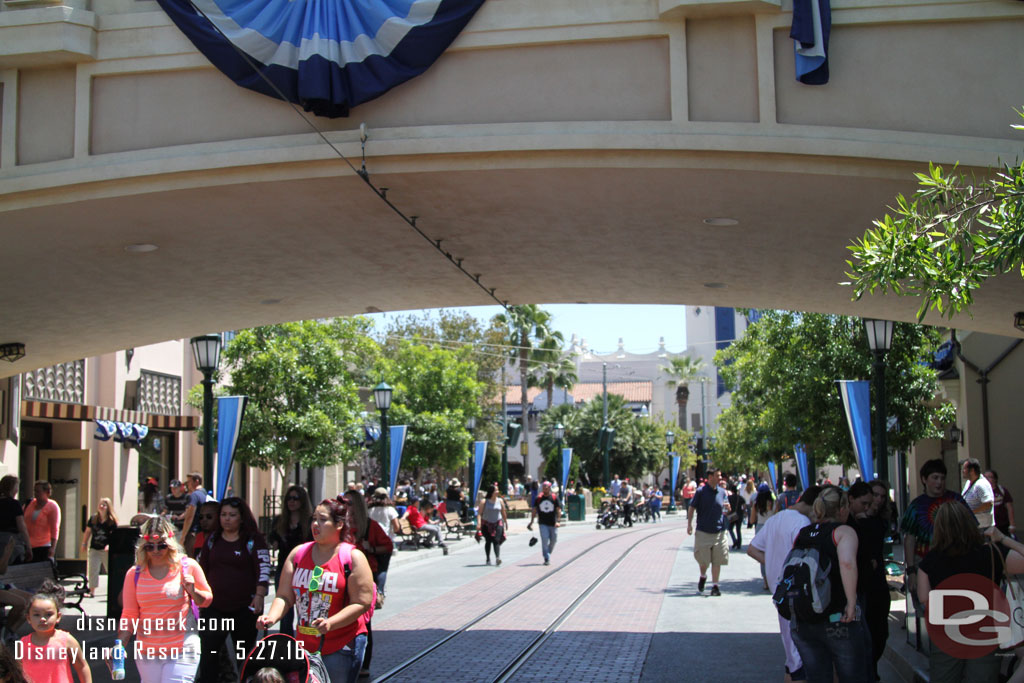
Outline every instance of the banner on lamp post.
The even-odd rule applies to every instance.
[[[671,459],[670,472],[670,506],[674,507],[675,496],[675,492],[677,485],[680,462],[680,456],[670,452]]]
[[[875,471],[873,463],[870,404],[870,383],[865,380],[837,380],[843,400],[845,414],[862,479],[867,482],[875,478]]]
[[[217,453],[215,464],[214,479],[216,500],[223,500],[232,475],[234,456],[246,404],[248,400],[246,396],[218,397],[217,418]]]
[[[405,425],[397,425],[389,427],[390,463],[390,491],[393,493],[396,489],[397,477],[400,466],[407,426]]]
[[[773,494],[777,492],[777,479],[778,475],[777,471],[777,467],[774,461],[768,461],[769,479],[769,483],[772,490]]]
[[[807,453],[803,444],[796,444],[794,447],[798,472],[803,490],[809,487],[809,478]]]
[[[563,501],[565,501],[568,494],[568,479],[570,468],[573,449],[571,448],[567,447],[562,449],[562,477],[561,486]]]
[[[474,466],[473,471],[472,494],[470,499],[475,508],[475,503],[481,482],[488,441],[474,441]]]

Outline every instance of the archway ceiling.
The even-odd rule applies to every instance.
[[[0,309],[0,342],[25,342],[29,356],[0,368],[0,376],[119,349],[202,333],[305,318],[431,307],[495,303],[395,215],[357,177],[310,164],[281,171],[262,169],[259,181],[232,174],[202,173],[177,184],[181,188],[149,193],[144,183],[130,194],[116,183],[86,192],[98,198],[65,201],[56,193],[27,208],[0,210],[4,270],[3,305]],[[882,214],[897,192],[912,192],[910,164],[818,161],[787,165],[744,158],[671,164],[653,156],[647,164],[614,160],[496,168],[479,159],[450,170],[396,172],[372,176],[401,210],[420,217],[417,224],[506,302],[515,303],[642,303],[724,305],[830,312],[913,320],[917,301],[887,296],[851,302],[849,288],[842,285],[848,243]],[[1018,276],[993,279],[980,291],[972,315],[957,319],[956,327],[1010,335],[1013,311],[1024,307],[1024,289]],[[738,219],[736,227],[712,227],[702,222],[712,216]],[[155,253],[129,254],[125,245],[156,243]]]

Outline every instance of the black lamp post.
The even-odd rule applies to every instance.
[[[203,374],[204,397],[203,406],[203,438],[204,460],[203,472],[205,489],[209,492],[214,490],[213,477],[214,473],[213,424],[213,373],[217,370],[222,343],[221,334],[209,334],[195,337],[190,340],[193,351],[196,368]]]
[[[389,428],[387,418],[387,413],[391,405],[393,388],[382,381],[373,389],[376,406],[381,415],[381,469],[382,481],[381,486],[388,489],[390,484],[389,467],[390,454],[389,449]],[[394,492],[389,490],[390,495],[394,497]]]
[[[670,483],[670,499],[668,509],[668,513],[674,513],[676,510],[674,503],[674,498],[675,482],[672,473],[672,461],[673,453],[672,448],[676,439],[674,432],[670,430],[666,432],[665,437],[666,444],[668,448],[668,471]]]
[[[887,417],[886,410],[887,406],[885,390],[885,355],[891,348],[894,326],[893,321],[872,319],[864,319],[864,324],[869,346],[874,356],[875,417],[875,442],[878,478],[888,482],[887,439]]]
[[[553,433],[557,443],[556,455],[556,462],[560,464],[560,460],[557,459],[561,457],[562,449],[562,445],[565,433],[565,428],[563,424],[559,422],[554,426]],[[562,508],[562,516],[566,516],[565,508],[567,492],[567,481],[562,481],[561,484]]]

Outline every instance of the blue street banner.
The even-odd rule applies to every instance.
[[[567,499],[564,497],[568,495],[568,479],[573,450],[570,448],[563,448],[561,453],[562,457],[562,473],[561,488],[563,501]]]
[[[808,461],[806,451],[803,444],[796,444],[794,447],[798,472],[803,490],[809,487],[809,482]]]
[[[406,433],[406,425],[390,426],[389,438],[390,452],[390,491],[393,496],[396,489],[397,478],[400,466]]]
[[[674,507],[675,498],[674,497],[677,486],[678,472],[679,474],[680,457],[673,452],[669,454],[671,458],[670,473],[670,506]]]
[[[223,500],[232,474],[235,451],[246,404],[248,399],[244,396],[218,397],[217,416],[217,457],[215,463],[214,476],[215,484],[214,491],[217,500]]]
[[[875,478],[875,470],[873,466],[870,403],[870,383],[865,380],[837,380],[843,400],[846,418],[862,479],[867,482]]]
[[[777,467],[774,461],[770,461],[768,464],[769,474],[769,483],[773,492],[776,493],[777,489]]]
[[[472,494],[470,498],[471,503],[475,508],[475,503],[481,482],[483,469],[484,466],[488,441],[474,441],[474,464],[472,490]]]
[[[394,87],[425,72],[452,43],[482,4],[481,0],[281,0],[157,0],[164,11],[207,60],[238,85],[269,96],[287,100],[319,116],[334,117],[347,116],[350,108],[378,97]]]

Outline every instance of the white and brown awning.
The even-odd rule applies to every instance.
[[[104,420],[118,422],[141,424],[157,430],[192,430],[198,428],[200,419],[196,416],[148,414],[140,411],[122,410],[101,406],[25,400],[21,402],[21,418],[39,418],[63,420],[84,421]]]

